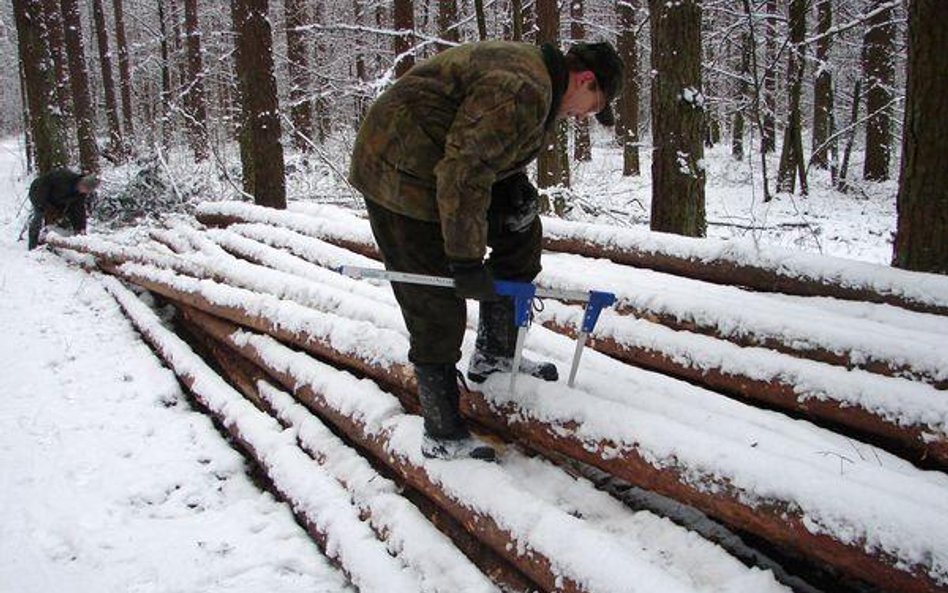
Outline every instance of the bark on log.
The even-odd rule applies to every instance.
[[[290,374],[270,366],[252,345],[235,343],[231,336],[239,328],[226,320],[204,315],[201,320],[202,326],[211,334],[224,341],[254,363],[263,368],[315,414],[335,427],[363,449],[369,451],[376,459],[380,459],[403,480],[422,493],[449,514],[479,540],[516,567],[546,591],[581,592],[583,587],[570,579],[558,577],[553,573],[549,559],[534,551],[528,554],[519,554],[517,540],[510,532],[503,529],[490,517],[479,513],[465,505],[463,501],[451,498],[439,485],[429,477],[423,468],[412,464],[406,459],[392,455],[388,444],[388,435],[384,433],[367,436],[363,422],[332,407],[322,395]],[[390,382],[397,378],[388,371],[377,369],[381,371],[375,379]]]
[[[401,493],[412,502],[438,530],[445,534],[466,557],[486,575],[506,591],[532,591],[537,586],[504,558],[482,544],[464,529],[454,518],[427,496],[425,492],[414,488],[401,480],[399,476],[389,473],[386,477],[398,481],[406,489]],[[255,371],[250,394],[243,393],[249,400],[272,416],[276,416],[256,390],[256,380],[270,380],[270,376],[238,351],[230,347],[224,335],[237,329],[237,325],[227,324],[218,318],[186,305],[178,305],[183,323],[189,331],[201,336],[203,341],[207,340],[208,351],[214,358],[215,362],[224,369],[229,383],[239,382],[246,386],[249,373],[241,372],[251,368]],[[385,466],[385,460],[373,456],[372,465],[377,468]],[[369,522],[380,539],[385,540],[385,534],[374,524]],[[225,355],[230,360],[221,360],[220,355]]]
[[[649,308],[641,308],[621,301],[616,304],[614,309],[616,313],[643,319],[660,324],[677,331],[685,331],[701,334],[730,342],[745,347],[760,347],[770,349],[799,358],[812,360],[850,369],[857,368],[881,375],[892,377],[902,377],[927,383],[940,390],[948,390],[948,380],[941,380],[933,376],[926,370],[909,364],[900,364],[894,361],[875,357],[865,352],[845,348],[835,351],[817,347],[799,347],[794,339],[781,336],[773,336],[757,333],[750,329],[740,333],[723,333],[717,324],[713,322],[683,320],[671,314],[656,311]]]
[[[396,481],[400,482],[403,488],[402,495],[411,501],[436,528],[447,536],[464,555],[487,576],[506,591],[524,593],[534,590],[536,586],[505,559],[499,556],[463,529],[463,527],[424,493],[403,482],[395,476]],[[287,426],[261,397],[257,388],[257,381],[271,382],[271,378],[258,366],[229,346],[225,340],[216,339],[212,332],[214,327],[224,328],[216,318],[186,305],[179,305],[177,323],[198,340],[203,351],[212,358],[228,382],[237,388],[253,404]],[[385,541],[389,535],[364,512],[364,516],[380,540]],[[385,467],[384,460],[373,456],[372,465],[377,468]],[[324,461],[313,456],[312,452],[306,451],[321,465]],[[228,330],[236,330],[237,326],[231,325]]]
[[[560,251],[592,257],[610,259],[617,263],[650,268],[687,277],[724,284],[744,286],[755,289],[813,296],[834,296],[838,298],[897,304],[883,299],[883,295],[869,291],[859,291],[836,285],[781,276],[778,272],[750,266],[739,266],[723,260],[707,262],[698,262],[663,254],[619,250],[583,242],[552,237],[544,237],[544,247],[553,251]],[[676,330],[684,330],[718,338],[743,346],[757,346],[771,349],[794,356],[849,368],[858,368],[886,376],[907,377],[928,383],[941,390],[948,390],[948,381],[935,378],[922,369],[888,360],[867,356],[864,352],[834,351],[824,348],[802,348],[795,340],[756,334],[748,332],[737,335],[723,333],[716,325],[691,322],[648,308],[637,308],[620,302],[615,309],[619,313],[650,320]],[[319,238],[324,241],[378,260],[380,257],[374,244],[356,242],[346,237],[321,232]],[[248,218],[232,215],[202,213],[197,216],[203,223],[224,226],[240,222],[253,222]],[[812,285],[817,287],[836,286],[853,292],[850,296],[824,291],[801,292],[792,286]],[[879,298],[870,298],[866,295],[875,295]]]
[[[664,374],[747,401],[758,402],[805,417],[818,424],[846,432],[864,441],[912,460],[919,465],[933,469],[948,470],[948,439],[944,433],[937,435],[925,424],[902,425],[897,420],[861,407],[847,406],[835,399],[822,399],[814,397],[801,402],[793,384],[774,379],[767,381],[740,374],[729,373],[719,368],[700,368],[687,364],[673,354],[654,349],[620,343],[613,338],[591,337],[586,345],[621,361]],[[547,321],[542,324],[551,330],[576,338],[576,328],[571,325]]]
[[[825,296],[849,300],[888,304],[919,312],[948,316],[948,306],[924,302],[905,295],[880,292],[864,286],[860,287],[847,286],[831,278],[808,279],[790,275],[780,270],[731,261],[724,256],[711,260],[697,260],[672,254],[636,249],[618,249],[612,246],[567,236],[553,236],[548,232],[543,239],[543,248],[550,251],[576,254],[594,258],[608,259],[616,263],[644,268],[724,285],[741,286],[757,291],[781,293],[804,296]],[[380,256],[374,243],[353,241],[339,234],[325,233],[317,237],[325,241],[377,260]],[[255,222],[256,220],[235,215],[197,213],[198,220],[209,226],[225,226],[240,222]]]
[[[315,237],[337,246],[365,256],[374,259],[381,261],[381,258],[375,245],[355,241],[339,236],[326,235]],[[255,220],[234,215],[202,213],[200,212],[196,214],[197,220],[203,224],[210,227],[226,228],[232,224],[258,222]]]
[[[806,279],[784,275],[780,271],[738,263],[724,259],[701,261],[660,253],[637,250],[621,250],[576,239],[545,236],[543,242],[544,249],[594,258],[604,258],[620,264],[633,266],[724,285],[741,286],[761,292],[774,292],[803,296],[825,296],[848,300],[863,301],[888,304],[914,311],[948,316],[948,307],[921,302],[901,295],[880,293],[867,288],[846,286],[835,282],[828,278],[818,279]]]
[[[747,400],[762,402],[774,407],[800,414],[818,423],[834,428],[843,427],[859,438],[913,460],[923,466],[938,469],[948,468],[948,440],[937,435],[926,425],[906,425],[897,419],[886,418],[884,414],[854,406],[845,406],[832,399],[811,398],[800,402],[792,383],[762,380],[744,375],[730,373],[717,368],[695,368],[684,363],[678,357],[653,350],[621,344],[612,339],[595,337],[589,339],[591,347],[615,358]],[[189,276],[227,282],[227,276],[189,261],[169,258],[132,249],[105,249],[94,246],[84,246],[75,239],[61,239],[54,237],[51,244],[59,248],[67,248],[94,255],[103,267],[110,269],[126,261],[137,261],[173,270]],[[543,324],[552,330],[575,338],[575,328],[571,324],[548,321]],[[417,410],[417,401],[412,397],[403,398],[403,405],[412,410]]]
[[[855,579],[871,583],[888,591],[907,593],[945,591],[926,574],[900,569],[896,559],[867,552],[859,542],[845,543],[807,529],[804,518],[791,501],[773,499],[754,505],[747,502],[745,494],[726,481],[714,476],[704,476],[699,480],[687,475],[688,467],[654,467],[633,449],[619,450],[612,442],[601,442],[593,449],[574,433],[575,426],[553,426],[531,419],[527,410],[510,406],[498,409],[479,392],[462,390],[462,415],[500,433],[511,434],[520,441],[559,453],[601,469],[628,482],[689,504],[728,524],[755,534],[804,556],[835,567]],[[349,366],[364,368],[367,376],[398,391],[415,393],[414,376],[404,368],[383,369],[357,359],[349,359]],[[330,421],[353,439],[358,439],[361,429],[357,423],[328,408],[318,395],[304,388],[296,393],[314,412]],[[501,554],[508,534],[489,533],[497,524],[468,517],[460,521]],[[246,356],[264,368],[290,390],[297,385],[296,379],[270,368],[251,346],[230,343]],[[424,478],[415,468],[399,466],[398,460],[389,459],[389,463],[417,488],[424,488]],[[541,585],[545,582],[536,571],[549,569],[547,565],[525,567],[517,565]],[[234,329],[224,326],[213,334],[229,341]],[[713,484],[715,495],[698,489],[695,483]],[[384,442],[372,442],[366,445],[385,455]],[[445,509],[450,502],[435,498]],[[468,511],[454,509],[453,516]]]

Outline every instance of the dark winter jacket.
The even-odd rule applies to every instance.
[[[536,158],[567,82],[561,54],[556,49],[512,42],[490,41],[453,47],[414,67],[379,97],[368,112],[358,134],[351,163],[349,180],[367,199],[397,213],[420,220],[441,223],[447,258],[458,260],[480,259],[485,255],[487,238],[487,215],[494,183],[516,174]]]
[[[85,232],[87,222],[87,203],[86,196],[79,192],[76,187],[81,175],[67,169],[57,169],[38,177],[32,183],[29,190],[29,196],[33,209],[29,227],[29,249],[36,247],[44,221],[48,224],[59,223],[64,216],[75,231]]]
[[[29,197],[34,208],[43,212],[53,209],[61,213],[66,213],[73,210],[75,206],[81,205],[74,210],[81,213],[81,220],[71,220],[75,226],[79,223],[77,230],[85,230],[86,222],[86,196],[78,191],[76,186],[82,175],[67,169],[56,169],[35,179],[32,183],[29,190]]]

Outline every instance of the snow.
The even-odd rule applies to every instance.
[[[220,436],[207,417],[189,408],[173,375],[157,361],[98,282],[49,253],[28,253],[5,232],[0,248],[0,301],[0,322],[6,333],[0,343],[0,467],[0,504],[4,537],[0,541],[0,589],[28,593],[63,589],[79,592],[120,591],[342,591],[346,582],[296,524],[286,506],[258,488],[245,473],[245,462]]]
[[[23,221],[26,184],[15,144],[0,143],[0,184],[7,190],[0,202],[0,322],[7,332],[0,344],[0,458],[4,471],[0,491],[0,589],[33,592],[67,588],[71,591],[344,591],[348,584],[294,520],[289,507],[261,490],[247,477],[244,460],[225,442],[206,416],[190,408],[173,376],[144,344],[98,280],[46,251],[29,253],[15,238]],[[610,438],[619,452],[636,451],[658,466],[691,468],[686,476],[698,489],[740,487],[750,505],[790,499],[810,530],[891,555],[905,566],[920,567],[942,584],[948,582],[948,476],[926,471],[863,443],[619,363],[587,348],[574,389],[523,378],[512,395],[503,376],[486,383],[486,397],[562,427],[577,423],[576,434],[590,444]],[[554,557],[557,574],[599,590],[766,592],[782,590],[770,572],[746,568],[715,545],[649,512],[635,512],[546,462],[507,448],[500,464],[425,462],[418,453],[421,425],[372,382],[353,378],[249,331],[238,338],[258,346],[387,439],[392,452],[418,463],[451,494],[511,530],[524,548]],[[288,212],[200,234],[183,218],[145,238],[133,233],[125,239],[152,259],[183,251],[174,261],[194,279],[141,263],[127,263],[121,269],[275,320],[288,330],[327,339],[336,347],[378,364],[406,364],[407,337],[388,288],[346,278],[317,265],[380,265],[308,236],[371,242],[364,219],[338,208],[295,203]],[[296,509],[337,533],[332,550],[356,557],[354,582],[367,590],[493,590],[384,480],[279,389],[261,386],[263,395],[280,413],[281,425],[257,411],[176,344],[177,358],[186,360],[216,409],[238,425],[283,487],[306,501]],[[582,288],[615,289],[626,299],[694,316],[737,333],[763,332],[792,341],[911,362],[940,377],[948,370],[944,350],[945,319],[880,305],[747,293],[713,287],[572,256],[546,254],[544,282]],[[601,334],[668,348],[693,365],[721,365],[755,377],[791,376],[804,398],[833,395],[905,423],[919,422],[944,435],[947,419],[942,394],[924,385],[783,358],[763,349],[734,347],[606,312],[598,324]],[[852,247],[875,264],[829,258],[761,244],[760,235],[699,242],[578,222],[543,220],[548,233],[578,233],[620,245],[661,246],[689,257],[768,261],[797,276],[827,276],[936,303],[948,300],[943,277],[911,275],[879,265],[886,241]],[[574,341],[535,326],[527,339],[528,354],[553,359],[563,375],[573,354]],[[840,213],[839,226],[884,228],[883,215],[864,222],[854,213],[877,202],[835,203],[819,192],[805,208]],[[744,188],[725,200],[720,185],[709,193],[709,213],[720,218],[749,196]],[[551,302],[541,316],[573,321],[580,310]],[[254,215],[249,205],[222,201],[204,209]],[[729,171],[711,154],[708,179],[720,181]],[[640,180],[623,180],[615,202],[627,201]],[[90,237],[76,241],[101,249],[120,249],[114,242]],[[595,190],[595,167],[579,170],[577,180]],[[380,522],[370,527],[352,512],[358,506]],[[391,534],[383,545],[370,532],[378,526]],[[844,256],[845,240],[825,244]],[[236,261],[234,253],[271,268]],[[174,341],[154,320],[150,329]],[[473,337],[468,334],[463,351],[469,357]],[[786,197],[766,208],[788,208]],[[752,208],[752,222],[768,218]]]

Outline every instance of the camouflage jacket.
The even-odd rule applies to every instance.
[[[379,97],[369,110],[357,136],[348,179],[367,199],[407,217],[441,223],[447,257],[459,260],[481,259],[486,254],[487,214],[493,183],[518,172],[536,158],[542,145],[555,95],[562,95],[562,88],[554,89],[553,77],[565,89],[565,78],[551,75],[543,56],[554,52],[562,60],[558,51],[520,43],[489,41],[464,45],[449,49],[414,67]]]

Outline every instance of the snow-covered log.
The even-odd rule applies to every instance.
[[[351,504],[348,493],[335,481],[315,469],[316,464],[296,446],[295,439],[285,433],[278,423],[258,410],[226,383],[177,336],[162,326],[156,315],[116,280],[104,278],[104,285],[146,340],[203,406],[220,419],[223,426],[267,472],[278,492],[291,503],[294,513],[323,551],[338,564],[360,591],[416,593],[424,589],[418,577],[407,572],[361,520],[357,508]]]
[[[653,322],[605,312],[590,337],[590,347],[623,361],[710,388],[719,392],[800,414],[820,424],[845,428],[877,445],[935,468],[948,469],[948,393],[926,384],[804,360],[762,348],[747,348],[699,334],[673,330]],[[574,337],[584,311],[578,307],[547,301],[543,310],[535,314],[537,321],[559,333]]]
[[[724,286],[567,254],[553,254],[545,257],[543,271],[537,281],[548,288],[570,290],[607,290],[616,294],[615,311],[650,320],[674,329],[704,334],[743,345],[769,348],[795,356],[891,376],[903,376],[935,385],[939,389],[948,388],[948,351],[945,347],[944,317],[901,310],[874,318],[856,315],[780,295],[749,292],[735,286]]]
[[[700,239],[663,233],[544,218],[544,247],[550,250],[612,260],[616,263],[655,270],[714,283],[743,286],[756,290],[806,296],[826,296],[851,300],[885,303],[920,312],[948,315],[948,277],[902,270],[885,266],[832,257],[785,250],[734,240]]]
[[[323,239],[346,249],[373,259],[378,259],[378,252],[366,221],[361,221],[355,217],[351,217],[356,224],[343,224],[337,219],[319,217],[283,210],[277,210],[240,202],[204,202],[197,207],[195,214],[198,221],[208,226],[217,227],[225,227],[235,223],[265,223],[300,232],[312,237]]]
[[[940,275],[920,273],[834,257],[791,251],[732,240],[701,239],[654,232],[544,218],[544,249],[612,260],[617,263],[725,285],[742,286],[755,290],[805,296],[820,296],[888,304],[919,312],[948,315],[948,279]],[[225,202],[210,202],[199,205],[197,216],[204,224],[223,226],[237,222],[255,222],[277,225],[328,241],[374,259],[379,257],[367,222],[332,206],[290,205],[290,211],[276,211],[248,204]]]
[[[663,324],[674,329],[706,334],[742,345],[769,348],[795,356],[891,376],[904,376],[933,384],[939,389],[948,389],[948,366],[943,349],[929,347],[917,337],[924,333],[862,319],[850,320],[840,335],[839,316],[820,315],[813,307],[800,304],[770,302],[763,296],[732,287],[711,286],[688,278],[680,278],[617,265],[608,278],[592,278],[586,273],[590,268],[588,260],[566,256],[547,256],[544,274],[538,278],[538,283],[548,288],[610,290],[618,295],[617,311]],[[328,264],[306,252],[304,237],[314,237],[372,258],[379,257],[366,221],[351,216],[346,220],[340,220],[341,214],[325,218],[302,213],[279,211],[241,203],[204,203],[199,209],[199,219],[209,223],[253,223],[244,232],[257,239],[288,248],[298,256],[321,265],[340,265],[347,262]],[[936,276],[849,262],[855,265],[863,282],[875,281],[890,287],[890,291],[917,292],[930,300],[938,301],[941,288],[948,292],[948,281]],[[825,258],[830,271],[843,264],[830,258]],[[733,286],[745,286],[739,276],[732,279]],[[620,286],[614,283],[615,277],[624,279]],[[874,303],[887,301],[866,298]],[[261,228],[270,224],[269,233]],[[853,340],[852,335],[866,337]],[[602,256],[597,251],[589,256]]]
[[[848,513],[865,510],[844,504],[849,496],[876,498],[861,482],[821,473],[814,467],[806,467],[806,491],[828,497],[821,502],[785,497],[777,492],[804,487],[791,477],[804,466],[788,471],[798,462],[779,458],[753,447],[730,450],[723,440],[715,445],[713,459],[699,459],[707,449],[661,453],[656,440],[665,430],[676,431],[670,418],[653,418],[615,403],[554,386],[539,385],[541,391],[518,394],[467,392],[463,404],[464,413],[476,422],[516,436],[520,441],[562,453],[633,483],[692,505],[717,518],[807,556],[892,591],[937,591],[948,585],[948,571],[934,542],[906,542],[916,537],[926,541],[929,536],[910,525],[922,520],[928,528],[946,521],[935,501],[944,496],[944,486],[907,474],[905,469],[890,473],[880,468],[891,488],[915,494],[936,505],[923,521],[924,506],[915,507],[912,516],[898,516],[883,499],[870,505],[876,526]],[[351,368],[399,391],[414,392],[413,378],[404,363],[392,362],[393,352],[403,352],[405,348],[389,349],[380,361],[376,344],[387,341],[380,329],[378,337],[362,336],[365,346],[336,354],[335,363]],[[777,489],[764,485],[773,478],[773,463],[783,463],[790,482]],[[309,343],[299,335],[284,333],[283,338],[297,346]],[[331,332],[348,332],[342,323],[320,338],[328,344],[335,340]],[[692,439],[715,439],[713,421],[706,435],[686,437]],[[251,359],[255,355],[239,342],[232,344]],[[900,534],[892,541],[888,529],[894,529]],[[738,460],[745,457],[752,461],[749,466]],[[267,324],[271,328],[280,324],[274,320]],[[736,463],[725,471],[730,459]],[[900,505],[908,503],[900,494]]]
[[[533,590],[537,587],[505,559],[497,555],[465,530],[458,522],[421,492],[398,486],[377,472],[371,463],[349,447],[285,392],[270,384],[271,379],[255,364],[212,335],[221,322],[214,317],[185,305],[179,305],[180,324],[189,334],[199,337],[206,352],[218,366],[230,384],[238,387],[247,399],[279,420],[283,426],[295,431],[301,447],[346,488],[379,538],[429,574],[443,573],[450,569],[460,574],[450,580],[456,590],[472,590],[485,589],[476,576],[453,558],[458,552],[446,549],[446,543],[431,531],[433,526],[448,536],[456,547],[493,581],[509,592],[525,592]],[[426,544],[416,540],[419,533],[425,534]],[[384,460],[374,459],[375,466],[384,466]],[[425,523],[418,510],[430,522]]]
[[[449,512],[480,540],[508,558],[546,591],[667,591],[698,590],[657,569],[635,554],[642,550],[638,546],[626,547],[604,532],[590,529],[581,519],[534,499],[532,503],[521,499],[525,493],[513,488],[509,480],[495,473],[501,470],[492,465],[471,460],[447,462],[426,460],[420,456],[420,419],[408,417],[398,411],[399,404],[368,384],[331,369],[304,355],[288,349],[271,338],[220,324],[221,336],[273,376],[311,410],[382,459],[403,479],[428,495]]]

